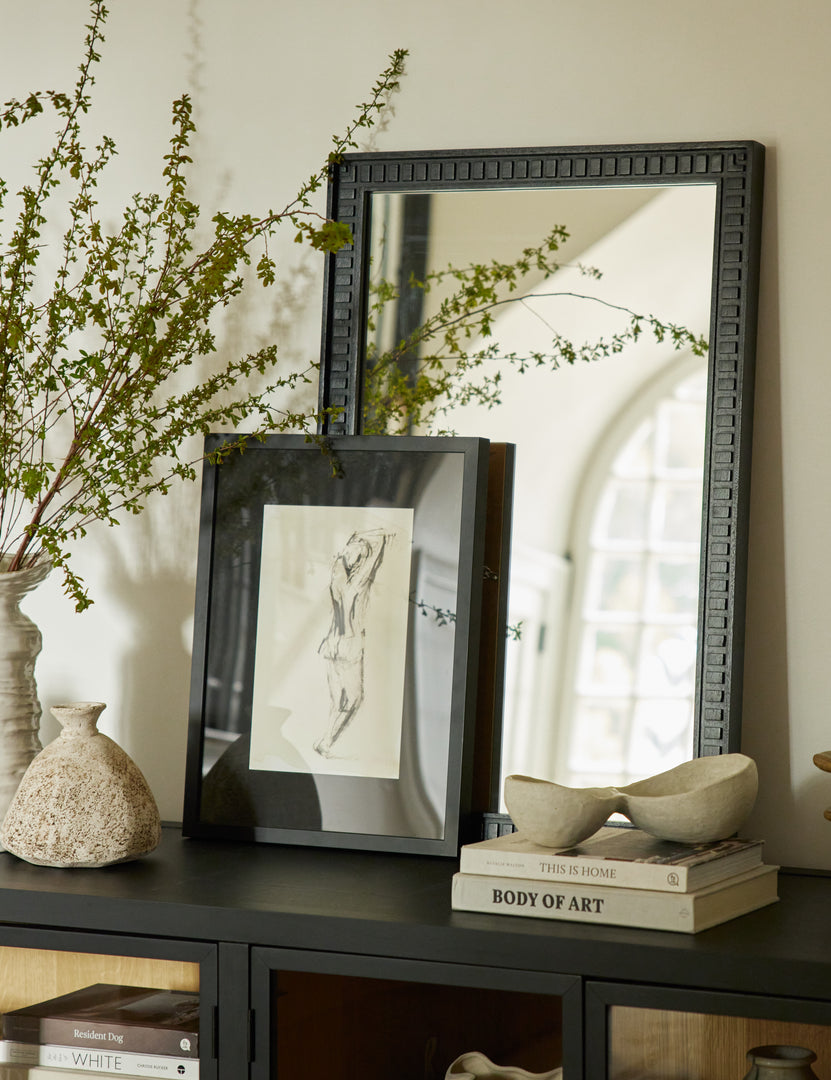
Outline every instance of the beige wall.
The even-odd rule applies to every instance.
[[[330,134],[343,126],[395,46],[410,48],[409,71],[391,123],[376,139],[380,149],[755,138],[768,146],[753,481],[743,748],[759,762],[762,794],[749,830],[768,840],[768,858],[786,863],[831,868],[831,825],[821,814],[831,802],[831,779],[810,764],[813,752],[831,747],[827,702],[831,693],[831,572],[827,564],[831,479],[829,312],[828,120],[831,92],[827,55],[831,10],[825,0],[680,0],[517,0],[424,0],[410,5],[380,0],[282,2],[200,0],[113,0],[104,67],[99,79],[100,124],[118,139],[122,154],[112,175],[124,191],[150,187],[166,135],[167,102],[196,75],[201,126],[199,187],[204,199],[223,185],[231,208],[280,204],[328,150]],[[196,489],[174,494],[144,518],[85,542],[77,562],[99,602],[88,614],[76,618],[53,582],[28,605],[44,631],[45,649],[38,669],[43,701],[99,696],[111,703],[104,724],[144,768],[167,818],[180,817],[189,669],[187,619],[193,603]],[[0,99],[72,78],[85,5],[77,0],[3,0],[0,16]],[[306,318],[293,319],[286,352],[316,355],[320,278],[313,279]],[[201,63],[191,63],[195,9]],[[15,154],[3,135],[1,174]]]

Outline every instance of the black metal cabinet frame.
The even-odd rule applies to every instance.
[[[831,879],[807,874],[781,874],[780,902],[699,934],[672,933],[450,910],[450,879],[456,863],[442,858],[185,839],[167,828],[160,848],[146,859],[100,871],[67,872],[22,864],[8,855],[0,855],[0,946],[199,962],[205,1049],[201,1060],[203,1080],[264,1080],[272,1076],[273,1050],[269,1043],[279,973],[301,972],[437,986],[437,999],[453,988],[557,997],[563,1029],[563,1058],[568,1080],[606,1077],[610,1009],[616,1005],[810,1023],[831,1028]]]

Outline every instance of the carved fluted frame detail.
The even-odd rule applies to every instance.
[[[371,194],[504,187],[518,188],[709,183],[716,186],[716,205],[709,363],[708,425],[706,443],[696,687],[696,752],[699,756],[739,751],[744,633],[746,557],[764,150],[757,142],[443,151],[351,155],[331,170],[328,215],[350,225],[355,243],[328,258],[325,275],[320,391],[320,408],[342,410],[326,426],[331,434],[356,434],[360,428],[370,204]]]

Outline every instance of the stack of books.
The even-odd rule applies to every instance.
[[[82,1077],[115,1075],[199,1080],[199,1008],[198,993],[100,983],[5,1014],[2,1018],[2,1040],[0,1044],[0,1062],[21,1068],[21,1075],[30,1080],[75,1080]]]
[[[572,848],[557,850],[536,845],[516,832],[462,846],[459,872],[453,876],[451,904],[452,909],[695,933],[777,901],[778,867],[762,863],[762,841],[732,839],[706,844],[683,844],[657,839],[633,827],[606,825],[586,841]]]

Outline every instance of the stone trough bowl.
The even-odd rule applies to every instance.
[[[728,754],[719,756],[696,758],[665,772],[620,788],[572,788],[522,775],[509,775],[505,781],[505,803],[517,830],[535,843],[552,848],[570,847],[589,837],[600,828],[612,813],[622,813],[637,827],[657,838],[688,843],[704,843],[724,839],[735,833],[749,816],[757,797],[758,777],[755,762],[743,754]]]

